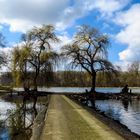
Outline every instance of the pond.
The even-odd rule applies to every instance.
[[[29,101],[25,104],[23,104],[21,100],[19,101],[10,102],[3,99],[0,99],[0,140],[29,140],[32,132],[31,127],[36,116],[39,111],[44,107],[47,100],[47,97],[43,97],[40,99],[39,97],[37,104],[36,103],[36,108],[33,108],[33,103],[31,100],[29,103]]]
[[[54,92],[58,93],[65,92],[70,93],[68,92],[72,93],[72,92],[74,93],[85,92],[86,88],[89,92],[90,88],[91,87],[51,87],[45,88],[47,87],[41,87],[43,88],[38,88],[38,90],[43,91]],[[106,93],[119,93],[121,91],[122,87],[98,87],[97,86],[96,91]],[[140,88],[136,87],[130,87],[130,88],[132,91],[132,93],[140,93]],[[23,88],[15,88],[15,90],[19,91],[23,90]]]
[[[125,125],[132,131],[140,135],[140,101],[134,99],[130,102],[123,100],[124,101],[118,100],[97,100],[96,103],[96,107],[101,111],[102,111],[108,116],[116,120],[121,121],[119,122]],[[1,119],[2,121],[4,120],[8,117],[10,113],[17,111],[18,111],[21,105],[20,104],[7,102],[0,99],[0,126],[1,124]],[[16,117],[18,118],[7,120],[3,127],[3,124],[0,130],[0,139],[5,140],[10,140],[9,135],[11,137],[12,132],[16,126],[12,124],[17,124],[18,126],[19,119],[23,118],[20,115]],[[90,90],[90,88],[84,87],[86,88],[76,87],[78,88],[68,87],[70,88],[64,87],[54,87],[52,88],[39,88],[40,91],[46,91],[57,92],[58,94],[62,92],[68,92],[66,93],[73,92],[85,92],[86,89]],[[30,103],[28,103],[27,108],[29,108],[26,113],[26,127],[28,127],[33,119],[30,119],[35,117],[34,110],[31,109],[32,104]],[[96,90],[100,92],[111,93],[117,93],[121,91],[121,88],[96,88]],[[140,93],[140,88],[131,88],[133,93]],[[29,136],[30,132],[31,131],[27,131],[26,132]],[[37,104],[38,108],[40,106],[41,108],[41,105]],[[20,114],[24,114],[22,110]],[[20,88],[16,89],[19,90],[23,90]],[[7,136],[9,139],[6,139]],[[27,135],[25,134],[24,134],[25,136]]]
[[[91,89],[88,87],[51,87],[49,88],[39,88],[40,91],[45,91],[43,90],[50,92],[57,92],[58,93],[65,92],[69,93],[69,92],[73,93],[72,92],[76,93],[75,92],[77,93],[80,92],[85,92],[86,89],[89,90]],[[114,88],[110,87],[98,87],[97,86],[96,91],[106,93],[119,93],[121,91],[122,87],[112,87]],[[140,93],[140,88],[134,87],[130,87],[130,88],[132,91],[132,93]]]
[[[131,131],[136,133],[136,134],[140,135],[140,100],[136,100],[134,99],[130,101],[124,100],[98,100],[95,102],[96,108],[97,108],[101,111],[103,112],[109,117],[114,118],[112,119],[117,120],[124,125],[128,127]]]
[[[96,106],[100,111],[104,112],[107,116],[119,121],[121,123],[125,125],[133,132],[138,133],[136,134],[140,135],[140,100],[139,100],[134,99],[129,102],[126,100],[97,100],[95,104],[96,104]],[[85,92],[85,89],[91,90],[89,89],[91,88],[73,88],[69,87],[69,88],[56,87],[54,88],[49,88],[45,90],[50,91],[58,92],[58,94],[62,92]],[[118,93],[120,92],[122,88],[110,88],[106,87],[108,88],[96,88],[96,91],[100,92],[109,93]],[[140,88],[131,88],[133,93],[140,93]],[[43,90],[43,87],[42,89],[39,90]]]

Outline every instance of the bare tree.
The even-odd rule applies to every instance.
[[[88,72],[91,77],[92,81],[92,85],[91,92],[94,92],[95,94],[96,78],[96,73],[100,71],[111,72],[109,71],[114,71],[114,67],[107,59],[107,49],[109,45],[109,40],[107,36],[102,34],[96,29],[86,25],[84,25],[80,27],[74,38],[72,43],[63,47],[63,54],[70,58],[68,59],[71,61],[72,67],[80,67],[86,71]]]

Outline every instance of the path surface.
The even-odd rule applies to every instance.
[[[41,136],[41,140],[123,140],[123,138],[104,124],[97,119],[86,110],[65,96],[63,95],[52,95],[50,102],[48,111],[48,115],[46,119],[44,128]]]

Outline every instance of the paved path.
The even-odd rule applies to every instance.
[[[50,102],[48,111],[48,115],[46,119],[44,128],[41,136],[41,140],[123,140],[123,138],[115,132],[101,122],[92,115],[86,110],[65,96],[63,95],[52,95]]]

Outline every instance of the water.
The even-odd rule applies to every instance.
[[[87,87],[82,88],[84,87],[51,87],[49,88],[39,88],[40,91],[45,91],[43,90],[50,92],[55,92],[59,93],[64,92],[68,92],[66,93],[70,92],[73,93],[71,92],[76,93],[81,92],[85,92],[86,88],[89,92],[91,88]],[[100,87],[102,88],[97,87],[96,90],[96,91],[106,93],[119,93],[121,91],[122,87],[112,87],[114,88],[110,87]],[[130,87],[130,88],[132,91],[132,93],[140,93],[140,88],[138,88]]]
[[[96,103],[96,107],[110,117],[116,120],[121,121],[119,122],[127,126],[131,131],[137,133],[139,136],[140,134],[140,101],[138,100],[133,100],[130,102],[123,100],[124,101],[118,100],[97,100]],[[85,92],[86,89],[90,90],[90,88],[74,88],[69,87],[69,88],[58,87],[55,87],[51,88],[39,88],[40,91],[44,91],[57,92],[58,94],[62,92],[68,92],[66,93],[73,92]],[[8,110],[11,110],[17,108],[15,104],[10,103],[0,100],[0,111],[2,114],[1,116],[0,114],[0,118],[5,118],[7,109]],[[96,90],[100,92],[111,93],[117,93],[121,91],[121,88],[96,88]],[[133,93],[140,93],[140,88],[131,88]],[[31,115],[29,111],[28,115],[31,119]],[[6,129],[3,129],[3,131],[5,131],[7,133]],[[18,90],[22,90],[21,88]],[[0,131],[0,135],[1,137],[1,133]],[[6,133],[5,135],[7,135]]]
[[[37,114],[45,105],[45,104],[47,101],[48,100],[47,97],[42,97],[38,98],[38,101],[36,105],[36,108],[33,108],[33,101],[27,102],[23,107],[22,99],[14,101],[15,102],[9,102],[2,99],[0,99],[0,140],[29,140],[32,132],[31,127],[35,118]]]
[[[47,88],[43,87],[42,88],[38,88],[39,91],[43,91],[54,92],[58,93],[65,92],[67,93],[72,92],[70,93],[74,92],[73,93],[85,92],[86,88],[88,91],[92,88],[86,87],[51,87]],[[102,92],[109,93],[107,92],[112,93],[117,93],[121,91],[121,88],[97,88],[96,89],[98,92]],[[15,90],[19,91],[23,90],[23,88],[15,88]],[[139,90],[140,92],[140,89]]]
[[[84,87],[65,87],[67,88],[61,87],[50,87],[52,88],[47,88],[46,91],[50,92],[52,92],[50,91],[59,93],[62,92],[68,92],[66,93],[71,92],[72,94],[72,92],[76,93],[81,92],[85,92],[86,88],[89,92],[91,88],[87,87],[82,88]],[[101,92],[102,92],[109,93],[107,92],[112,93],[117,93],[121,91],[121,88],[96,88],[96,91]],[[40,90],[44,90],[44,88],[40,88]]]
[[[122,100],[97,100],[96,102],[96,106],[99,110],[103,111],[106,115],[116,120],[121,121],[119,122],[125,125],[133,132],[138,133],[136,134],[140,135],[140,101],[138,100],[134,100],[134,99],[130,102],[129,102],[125,100],[121,101]],[[86,89],[90,90],[90,88],[68,88],[57,87],[53,88],[49,88],[44,90],[50,91],[61,93],[62,92],[85,92]],[[120,92],[122,88],[96,88],[96,91],[100,92],[109,93],[118,93]],[[133,93],[140,93],[140,88],[131,88]],[[43,90],[45,89],[43,88],[39,90]]]
[[[13,103],[7,102],[1,99],[0,100],[0,120],[4,120],[4,118],[6,118],[8,110],[12,110],[17,108],[16,107],[15,103]]]
[[[47,88],[43,87],[42,88],[38,88],[39,91],[43,91],[54,92],[58,93],[65,92],[69,93],[69,92],[73,93],[72,92],[74,93],[85,92],[86,88],[88,91],[92,88],[88,87],[51,87]],[[97,86],[96,91],[100,92],[109,93],[119,93],[121,91],[122,87],[112,87],[114,88],[110,87],[98,87]],[[132,91],[132,93],[140,93],[140,88],[134,87],[130,87],[130,88]],[[19,91],[23,90],[23,88],[15,88],[15,90]]]
[[[138,100],[134,100],[134,99],[130,102],[129,102],[125,100],[119,101],[121,100],[97,100],[95,104],[98,109],[104,112],[107,116],[119,121],[121,123],[125,125],[133,132],[138,133],[136,134],[140,135],[140,101]]]

